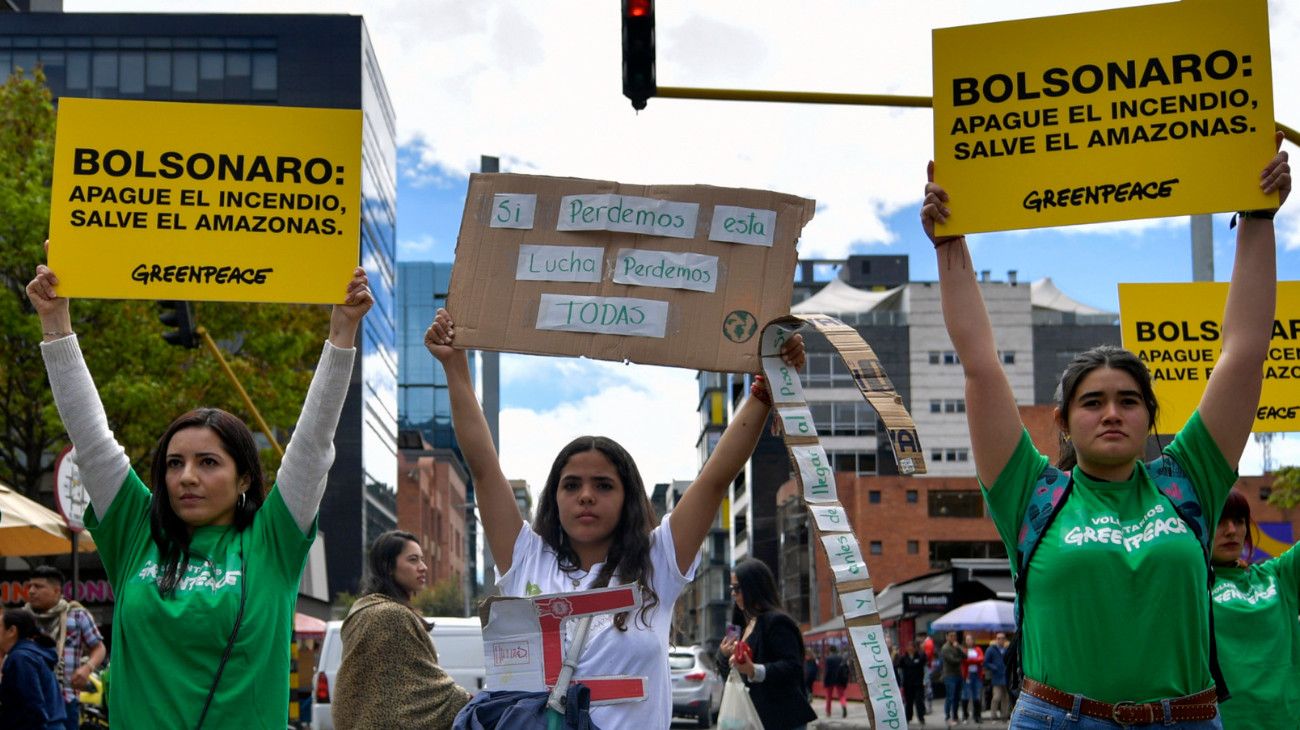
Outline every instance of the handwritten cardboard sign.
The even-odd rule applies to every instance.
[[[766,191],[682,185],[648,186],[604,181],[509,174],[476,174],[471,177],[447,303],[456,323],[458,346],[501,351],[578,356],[717,371],[754,372],[760,368],[756,335],[763,324],[789,312],[798,235],[813,214],[812,200]]]
[[[347,110],[62,98],[59,103],[50,224],[50,266],[60,277],[59,294],[74,297],[339,303],[357,260],[359,235],[361,111]]]
[[[525,597],[490,597],[480,609],[480,619],[483,625],[483,640],[487,690],[545,691],[555,686],[565,659],[575,659],[566,654],[572,647],[565,634],[574,620],[586,616],[610,615],[635,610],[641,605],[641,590],[631,586],[618,586],[602,589]],[[584,683],[590,690],[592,705],[643,700],[646,696],[645,677],[597,677],[575,674],[571,681]],[[600,640],[598,631],[592,629],[587,639],[588,646]]]
[[[1222,341],[1222,319],[1228,288],[1227,282],[1200,282],[1192,283],[1119,284],[1122,344],[1147,364],[1152,376],[1154,390],[1160,406],[1157,426],[1160,433],[1173,433],[1180,429],[1198,405],[1211,372],[1220,356]],[[1279,281],[1277,288],[1276,313],[1264,368],[1263,387],[1252,430],[1256,432],[1281,432],[1300,431],[1300,281]]]
[[[954,215],[940,230],[941,235],[1273,207],[1278,197],[1260,192],[1257,177],[1275,150],[1267,0],[1188,0],[1133,8],[934,30],[933,35],[935,177],[952,195]]]

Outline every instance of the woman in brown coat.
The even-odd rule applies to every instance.
[[[370,547],[368,573],[362,587],[363,594],[351,608],[342,628],[343,656],[337,675],[333,714],[335,726],[340,730],[371,728],[403,728],[438,730],[450,728],[458,711],[469,701],[470,695],[437,665],[437,656],[424,621],[410,605],[410,598],[424,585],[427,569],[419,543],[411,532],[391,531],[380,535]]]

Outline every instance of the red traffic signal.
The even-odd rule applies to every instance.
[[[622,60],[623,94],[631,100],[634,110],[645,109],[647,99],[655,95],[657,90],[655,75],[655,49],[654,6],[653,0],[623,0],[622,25]]]

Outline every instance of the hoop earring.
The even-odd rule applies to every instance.
[[[247,502],[247,491],[240,493],[238,500],[237,508],[241,511],[245,509]]]

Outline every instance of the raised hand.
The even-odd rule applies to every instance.
[[[444,363],[457,352],[453,346],[455,333],[454,324],[450,315],[444,308],[439,308],[436,313],[435,318],[426,331],[424,338],[424,344],[431,354],[440,362]]]
[[[352,278],[348,284],[344,303],[334,305],[331,313],[330,340],[336,347],[350,348],[355,346],[356,333],[362,319],[374,304],[373,295],[369,287],[367,274],[361,266],[354,269]]]

